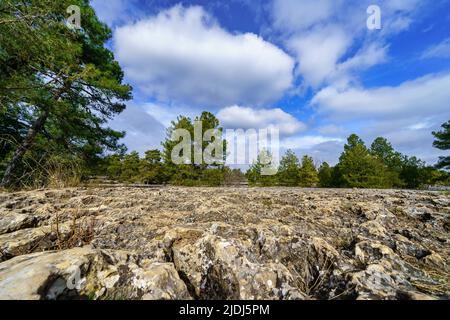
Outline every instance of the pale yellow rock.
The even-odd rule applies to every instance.
[[[270,188],[188,188],[170,187],[130,188],[123,186],[115,188],[72,188],[57,190],[42,190],[13,193],[0,192],[0,261],[0,293],[2,297],[24,299],[64,299],[77,298],[100,299],[382,299],[450,298],[448,271],[450,252],[448,236],[448,213],[450,209],[450,198],[437,193],[415,191],[389,190]],[[56,252],[42,252],[60,248],[74,248]],[[76,247],[88,244],[93,246],[89,249]],[[78,276],[74,268],[81,271]],[[59,228],[56,236],[55,225]]]

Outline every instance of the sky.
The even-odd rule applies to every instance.
[[[159,0],[93,0],[92,4],[99,18],[111,27],[113,36],[108,45],[125,72],[125,81],[133,86],[133,99],[127,103],[127,109],[110,123],[112,128],[127,131],[124,141],[129,150],[144,151],[160,147],[168,126],[179,114],[194,118],[204,110],[216,114],[224,128],[264,128],[271,125],[280,127],[280,147],[293,149],[299,156],[309,154],[318,162],[337,163],[347,137],[355,132],[369,145],[378,135],[387,138],[397,150],[407,155],[415,155],[432,165],[446,152],[433,148],[433,132],[450,119],[450,0],[230,0],[224,1],[208,0],[186,1]],[[381,13],[381,29],[369,29],[366,24],[370,14],[366,11],[370,5],[378,5]]]

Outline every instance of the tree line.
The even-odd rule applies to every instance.
[[[261,160],[261,155],[248,171],[247,175],[250,185],[259,186],[281,186],[324,187],[338,188],[342,187],[357,188],[400,188],[417,189],[427,185],[450,185],[450,173],[439,168],[449,169],[447,158],[442,158],[436,167],[426,165],[426,163],[414,156],[410,157],[402,154],[394,149],[389,141],[382,137],[376,138],[368,149],[365,144],[356,134],[352,134],[348,138],[338,162],[335,166],[331,166],[326,162],[315,164],[313,158],[307,155],[303,156],[301,162],[292,150],[288,150],[281,159],[277,174],[273,176],[267,176],[261,175],[261,168],[265,162]],[[447,132],[433,133],[438,137],[448,134],[448,124],[445,124]],[[437,145],[443,141],[438,138]]]
[[[262,171],[264,166],[270,165],[270,154],[263,150],[244,175],[239,169],[231,169],[224,165],[195,165],[192,157],[190,164],[174,165],[170,158],[173,148],[180,141],[171,141],[171,133],[176,129],[183,128],[193,133],[193,125],[191,119],[180,116],[177,120],[173,121],[167,132],[166,140],[162,143],[163,151],[149,149],[141,159],[137,152],[110,155],[105,158],[100,172],[112,179],[124,182],[156,184],[169,184],[189,186],[218,186],[230,184],[239,184],[245,181],[251,186],[321,187],[380,188],[400,188],[417,189],[427,185],[450,185],[450,173],[439,168],[449,169],[447,158],[441,158],[437,167],[427,166],[425,162],[413,156],[404,155],[394,149],[391,143],[383,137],[376,138],[369,147],[355,134],[349,136],[336,166],[331,166],[326,162],[319,164],[315,163],[312,157],[305,155],[300,160],[292,150],[287,150],[281,159],[275,175],[264,175]],[[203,131],[210,129],[221,129],[218,121],[214,115],[208,112],[203,112],[201,116],[195,119],[203,122]],[[443,125],[444,131],[433,133],[437,139],[434,145],[448,148],[444,142],[449,128],[448,123]],[[202,148],[206,148],[207,144],[203,144]],[[226,144],[224,140],[224,148],[226,151]]]
[[[245,175],[238,169],[232,169],[220,163],[211,165],[205,163],[195,164],[194,155],[195,141],[190,141],[191,155],[187,164],[174,164],[171,158],[175,146],[181,142],[181,138],[178,140],[172,140],[172,133],[178,129],[184,129],[188,131],[191,136],[194,136],[194,121],[201,121],[202,125],[202,138],[206,131],[213,129],[223,131],[219,124],[219,120],[210,112],[204,112],[193,120],[188,117],[180,116],[175,120],[171,122],[166,134],[166,139],[161,143],[162,147],[162,151],[155,149],[146,151],[144,157],[140,157],[138,152],[114,154],[106,156],[100,163],[98,173],[105,175],[114,180],[131,183],[158,184],[169,184],[187,186],[217,186],[231,184],[238,184],[245,181]],[[227,148],[226,142],[223,139],[220,143],[223,144],[224,162]],[[208,142],[202,141],[201,150],[205,150],[208,146]]]
[[[86,0],[2,0],[0,7],[0,186],[9,189],[75,185],[88,176],[105,175],[119,181],[129,182],[186,185],[212,185],[234,184],[249,180],[249,185],[259,185],[385,188],[390,187],[417,188],[425,184],[448,183],[448,172],[450,165],[450,157],[441,158],[436,168],[427,166],[417,158],[400,155],[384,138],[377,138],[369,149],[355,134],[349,138],[338,164],[333,167],[325,163],[317,165],[307,155],[300,160],[289,150],[281,161],[278,175],[268,176],[261,175],[261,155],[246,173],[220,165],[172,164],[170,155],[177,142],[169,139],[172,131],[181,128],[193,133],[193,120],[182,116],[173,121],[160,150],[150,150],[142,157],[136,152],[126,153],[126,147],[119,141],[126,134],[108,128],[109,121],[124,110],[126,101],[132,99],[132,88],[124,82],[124,74],[113,53],[104,46],[111,38],[111,30],[97,18],[94,10]],[[73,5],[79,6],[82,18],[82,28],[76,29],[66,27],[67,8]],[[446,122],[442,131],[433,133],[436,137],[435,147],[445,150],[450,149],[450,122]],[[211,113],[205,112],[195,119],[203,122],[203,132],[209,129],[221,130],[219,122]]]

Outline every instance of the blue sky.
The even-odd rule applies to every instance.
[[[282,148],[292,148],[299,155],[310,154],[318,161],[336,163],[348,135],[355,132],[369,145],[378,135],[388,138],[399,151],[409,155],[416,155],[432,165],[444,153],[432,147],[432,132],[450,118],[450,0],[229,0],[225,1],[203,0],[192,1],[150,0],[93,0],[93,5],[99,17],[113,29],[113,37],[109,45],[125,72],[126,81],[134,86],[134,99],[128,103],[127,110],[111,123],[113,128],[128,131],[124,141],[130,150],[144,151],[159,146],[165,135],[165,127],[178,115],[196,116],[205,110],[215,113],[226,128],[262,128],[272,124],[280,127]],[[368,16],[366,10],[372,4],[381,8],[381,30],[368,30],[366,23]]]

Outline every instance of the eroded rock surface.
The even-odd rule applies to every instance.
[[[437,192],[360,190],[207,188],[168,188],[153,189],[119,188],[86,188],[9,193],[0,193],[0,262],[0,299],[305,299],[448,299],[450,295],[450,196]]]

